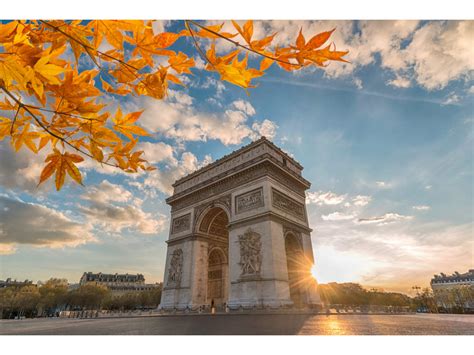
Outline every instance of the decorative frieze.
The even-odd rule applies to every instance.
[[[167,286],[173,286],[178,287],[180,284],[182,275],[183,263],[183,253],[182,249],[178,249],[174,250],[171,257],[168,275]]]
[[[180,233],[181,232],[190,230],[191,215],[189,212],[188,214],[174,218],[172,224],[172,234]]]
[[[305,214],[305,205],[297,201],[296,201],[273,188],[272,189],[272,205],[277,208],[296,217],[302,221],[306,221]]]
[[[264,206],[263,189],[262,187],[242,194],[235,197],[235,204],[236,214],[259,208]]]
[[[241,276],[253,276],[260,275],[261,270],[262,258],[262,248],[261,235],[253,230],[252,228],[248,228],[246,232],[242,235],[238,236],[239,240],[240,252],[240,260],[239,264],[241,268]]]

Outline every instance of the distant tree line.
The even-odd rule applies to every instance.
[[[400,307],[412,305],[412,298],[402,293],[388,292],[381,291],[374,289],[368,290],[364,288],[359,284],[355,283],[331,283],[319,285],[319,290],[323,303],[330,305],[359,306],[366,306],[370,305],[383,306],[398,306]]]
[[[116,297],[107,287],[89,284],[81,286],[76,289],[68,290],[67,280],[53,278],[40,285],[29,285],[18,287],[7,287],[0,289],[0,317],[4,319],[14,318],[19,316],[29,318],[33,317],[56,316],[61,310],[121,310],[150,309],[158,307],[161,297],[161,286],[153,290],[122,294]]]
[[[355,306],[364,308],[378,306],[382,307],[408,308],[413,311],[433,313],[472,313],[474,302],[474,287],[454,288],[446,289],[441,292],[434,293],[430,288],[425,288],[413,287],[416,291],[416,296],[412,297],[401,293],[391,292],[386,292],[375,289],[368,290],[356,283],[330,283],[319,285],[319,290],[323,303],[336,306],[349,307]]]

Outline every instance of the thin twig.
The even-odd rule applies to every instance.
[[[11,135],[13,135],[14,126],[18,115],[20,110],[22,106],[18,105],[18,107],[13,120],[11,125],[10,134]]]
[[[185,20],[186,23],[189,22],[208,32],[213,34],[233,44],[238,47],[242,48],[246,50],[275,61],[286,64],[294,66],[303,67],[303,65],[295,63],[288,62],[272,56],[267,55],[244,45],[243,45],[238,42],[231,39],[219,33],[209,29],[207,27],[203,26],[196,22],[191,20]]]
[[[205,53],[203,52],[198,43],[194,35],[194,33],[189,25],[188,20],[185,20],[185,24],[190,33],[195,44],[196,48],[203,59],[204,59],[214,68],[215,68],[214,64],[209,59]]]
[[[62,115],[74,118],[77,118],[90,121],[96,121],[101,122],[101,120],[94,118],[89,118],[82,116],[74,114],[71,114],[67,112],[47,109],[48,108],[44,108],[37,106],[25,104],[23,105],[31,108],[36,109],[50,113],[53,113],[58,115]]]

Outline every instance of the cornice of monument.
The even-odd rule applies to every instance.
[[[234,151],[199,169],[175,181],[171,186],[175,187],[203,173],[212,169],[221,164],[231,160],[236,157],[262,144],[266,144],[276,151],[285,158],[297,167],[301,171],[305,168],[297,161],[286,153],[280,148],[273,143],[264,136],[261,136],[261,138],[246,145]]]
[[[189,196],[199,191],[203,191],[225,181],[230,181],[237,176],[259,166],[270,165],[281,176],[285,176],[291,180],[294,184],[299,185],[302,191],[309,189],[311,183],[302,177],[300,173],[297,173],[268,152],[257,155],[253,158],[236,165],[215,175],[200,181],[184,189],[181,185],[202,174],[227,162],[263,144],[267,144],[273,151],[278,150],[277,153],[285,159],[289,156],[264,137],[232,153],[224,158],[220,159],[204,168],[200,169],[193,173],[179,180],[172,185],[175,187],[175,193],[165,200],[169,205],[187,196]],[[291,163],[296,162],[295,167],[301,170],[298,163],[292,158]],[[182,190],[177,192],[177,186],[180,186]]]
[[[204,199],[227,191],[243,183],[242,178],[247,182],[254,180],[267,175],[278,174],[277,182],[278,181],[304,197],[304,191],[310,188],[311,183],[296,173],[290,173],[288,169],[284,169],[273,157],[264,154],[253,160],[238,166],[232,170],[226,171],[221,174],[173,195],[166,199],[166,203],[172,205],[182,199],[194,196],[196,200]],[[298,184],[300,188],[294,188]],[[219,188],[214,192],[216,186]],[[261,173],[255,174],[258,170]],[[177,210],[181,208],[181,207],[175,209]]]

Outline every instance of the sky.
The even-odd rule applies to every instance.
[[[112,273],[143,273],[147,282],[162,282],[169,229],[169,208],[164,201],[172,192],[171,184],[177,179],[264,135],[304,165],[303,176],[312,183],[306,201],[319,282],[357,282],[370,287],[409,293],[414,285],[427,287],[434,273],[464,272],[474,267],[473,214],[473,176],[474,21],[255,21],[254,34],[260,37],[277,32],[275,44],[284,45],[295,39],[301,27],[305,36],[336,28],[332,38],[339,50],[349,50],[348,63],[332,63],[324,69],[310,68],[292,74],[272,66],[249,92],[220,80],[216,74],[204,70],[204,63],[188,38],[179,39],[174,48],[194,57],[198,66],[186,80],[187,88],[172,86],[165,100],[130,97],[123,99],[111,95],[104,98],[112,110],[119,104],[127,111],[146,110],[138,123],[153,134],[140,142],[148,160],[158,170],[145,174],[128,174],[88,162],[78,165],[85,176],[85,187],[69,182],[59,193],[55,191],[51,181],[37,187],[45,153],[37,157],[25,150],[15,154],[7,141],[0,142],[0,278],[45,280],[53,276],[66,278],[74,284],[85,271]],[[179,21],[155,21],[154,31],[179,30],[185,25]],[[229,43],[217,42],[217,50],[220,54],[232,49]],[[84,57],[80,62],[80,69],[88,69],[92,64]]]

